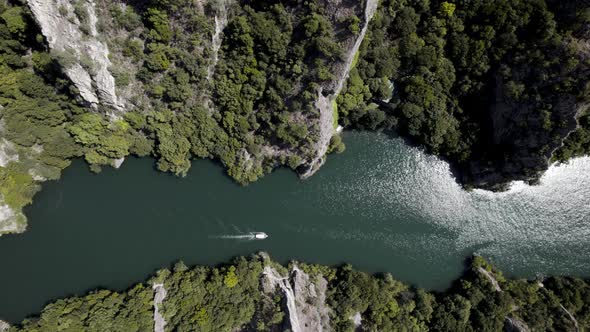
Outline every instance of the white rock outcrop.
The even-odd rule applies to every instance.
[[[530,328],[528,326],[525,322],[518,318],[514,317],[506,317],[504,327],[504,331],[507,332],[531,332]]]
[[[24,231],[26,227],[26,217],[20,211],[16,211],[5,203],[1,194],[0,197],[0,235],[10,233],[20,233]]]
[[[364,24],[358,36],[355,40],[353,45],[347,50],[345,63],[335,75],[337,78],[334,91],[331,95],[324,96],[321,87],[318,91],[318,97],[315,103],[315,107],[319,111],[318,130],[318,138],[314,145],[315,156],[309,161],[305,163],[306,170],[300,176],[304,179],[311,176],[322,166],[325,161],[325,156],[328,150],[332,136],[336,135],[336,130],[334,114],[334,104],[337,97],[340,93],[349,76],[350,71],[353,67],[358,52],[368,29],[369,24],[373,17],[378,7],[378,0],[367,0],[365,10]]]
[[[5,167],[11,162],[15,162],[19,161],[19,155],[14,145],[9,141],[4,138],[0,138],[0,167]]]
[[[6,322],[0,320],[0,332],[4,332],[9,330],[8,329],[10,328],[10,325]]]
[[[119,169],[124,162],[125,161],[125,157],[120,157],[122,158],[114,159],[112,161],[112,165],[115,169]]]
[[[207,80],[210,81],[213,77],[214,71],[219,59],[219,52],[222,44],[223,38],[223,31],[228,23],[228,7],[230,3],[230,0],[221,0],[217,2],[218,7],[217,12],[214,18],[215,22],[215,29],[214,33],[212,37],[212,52],[211,61],[208,67],[207,74]]]
[[[493,275],[482,267],[479,267],[478,270],[481,273],[489,280],[493,287],[495,291],[500,292],[502,291],[500,286],[499,285],[499,284]]]
[[[167,323],[161,314],[159,310],[160,310],[159,306],[161,305],[164,299],[167,295],[167,292],[163,284],[154,284],[152,287],[155,293],[154,296],[154,332],[164,332],[164,328]]]
[[[559,304],[560,308],[565,312],[572,322],[574,326],[574,330],[575,332],[579,332],[580,331],[578,322],[575,317],[571,314],[571,312],[566,309],[562,304]]]
[[[294,286],[295,300],[297,307],[300,312],[300,321],[306,331],[331,331],[329,318],[330,310],[326,303],[326,294],[328,283],[326,279],[322,277],[318,277],[316,281],[312,281],[309,275],[301,270],[294,264],[292,271],[292,277]]]
[[[287,309],[289,317],[291,331],[296,332],[314,332],[331,331],[329,318],[330,310],[326,303],[326,299],[327,281],[322,277],[318,277],[317,281],[312,281],[309,275],[294,265],[289,275],[285,277],[280,274],[277,270],[269,266],[266,266],[263,273],[265,280],[263,287],[265,293],[274,293],[278,287],[286,297]]]
[[[95,10],[95,2],[91,0],[77,0],[78,11],[85,10],[87,14],[82,23],[75,13],[74,5],[69,0],[26,0],[31,10],[35,19],[41,28],[42,33],[46,38],[52,53],[62,59],[62,63],[65,72],[79,91],[82,98],[93,107],[103,105],[119,111],[124,110],[124,103],[118,100],[115,87],[115,80],[109,70],[111,63],[109,59],[109,51],[107,45],[99,39],[97,28],[98,21]]]
[[[18,233],[24,231],[24,226],[22,222],[25,218],[23,214],[19,211],[16,211],[5,203],[2,194],[0,194],[0,235],[8,233]],[[0,138],[0,167],[6,167],[10,162],[19,162],[19,154],[14,144],[4,138]]]
[[[362,327],[362,316],[360,312],[356,312],[355,314],[350,317],[350,319],[353,323],[356,331],[357,330]]]

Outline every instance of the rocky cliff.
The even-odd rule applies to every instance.
[[[336,129],[338,125],[337,118],[336,100],[348,78],[350,72],[354,65],[355,59],[358,59],[358,52],[367,32],[369,24],[377,9],[378,4],[378,0],[366,0],[364,11],[363,25],[357,37],[349,42],[348,41],[344,57],[345,61],[336,65],[335,74],[336,80],[329,83],[326,87],[328,91],[324,92],[321,87],[318,91],[318,96],[316,100],[315,105],[319,113],[319,118],[317,126],[318,132],[317,139],[313,147],[313,156],[310,160],[303,163],[304,170],[301,174],[301,178],[306,178],[314,174],[324,163],[332,137],[337,134]],[[332,4],[334,15],[333,21],[340,21],[347,16],[345,13],[339,13],[340,4],[337,2]],[[328,96],[323,94],[328,92]]]
[[[262,280],[263,289],[266,294],[272,295],[278,292],[284,297],[284,306],[283,310],[289,315],[290,329],[293,332],[320,331],[331,331],[330,324],[330,310],[326,303],[326,299],[327,281],[321,276],[317,276],[314,281],[309,275],[298,268],[294,263],[287,276],[282,276],[277,270],[270,266],[265,266],[263,281]]]
[[[6,196],[14,195],[14,191],[20,190],[25,191],[28,189],[22,188],[14,188],[14,185],[9,186],[7,182],[15,182],[8,173],[7,169],[17,169],[36,182],[42,182],[48,179],[55,179],[57,175],[55,169],[39,162],[37,157],[43,152],[43,146],[39,145],[34,145],[31,147],[25,147],[17,145],[3,137],[1,137],[4,132],[4,122],[0,119],[0,184],[5,186],[0,188],[0,235],[10,233],[20,233],[26,231],[26,217],[21,210],[23,206],[14,202],[14,199],[10,200]],[[3,109],[0,105],[0,116],[1,118]]]
[[[0,332],[4,332],[9,330],[10,329],[10,325],[9,324],[5,322],[0,320]]]
[[[385,110],[378,110],[374,103],[361,110],[361,121],[381,121],[391,128],[397,120],[387,116],[401,112],[393,106],[400,100],[391,99],[392,77],[399,55],[389,63],[380,63],[380,56],[395,54],[399,36],[384,34],[394,28],[378,26],[384,22],[395,23],[394,13],[388,10],[394,2],[379,6],[377,1],[323,0],[314,5],[288,2],[277,4],[241,1],[179,1],[183,6],[167,3],[153,5],[137,1],[73,0],[28,0],[26,4],[46,41],[27,49],[36,50],[47,47],[73,85],[75,94],[87,108],[66,111],[58,125],[50,118],[44,128],[62,128],[62,134],[73,136],[77,144],[76,151],[54,163],[66,167],[68,158],[83,155],[96,171],[102,165],[119,167],[127,154],[155,156],[159,170],[185,175],[195,157],[217,159],[228,169],[228,174],[242,184],[251,183],[279,166],[287,166],[298,171],[302,178],[311,177],[321,166],[337,140],[338,112],[334,107],[339,96],[348,93],[346,100],[352,103],[364,98],[372,88],[385,81]],[[449,159],[457,165],[459,180],[471,187],[503,190],[515,179],[535,183],[565,141],[580,129],[578,119],[589,112],[584,96],[551,94],[549,89],[542,92],[550,97],[538,103],[507,98],[505,78],[497,76],[482,121],[480,140],[467,148],[472,154],[461,162]],[[451,139],[459,146],[464,142],[450,131],[457,124],[440,115],[451,110],[455,102],[443,98],[419,110],[432,118],[419,127],[428,141]],[[24,165],[30,157],[47,147],[54,151],[60,140],[52,137],[50,142],[32,142],[24,149],[4,139],[0,140],[0,168],[11,163]],[[575,76],[587,78],[590,55],[589,28],[587,23],[562,42],[575,49]],[[6,205],[4,196],[0,202],[0,233],[23,231],[24,218],[17,207]],[[22,170],[38,182],[55,177],[55,168],[35,162]],[[512,70],[512,79],[526,81],[530,67],[522,66]],[[366,55],[369,44],[380,37],[388,48]],[[33,65],[30,52],[20,57],[38,76],[49,75]],[[570,77],[559,76],[546,84],[567,84]],[[364,78],[378,69],[388,73],[389,77]],[[396,83],[396,90],[412,90],[400,83]],[[413,56],[409,58],[426,61],[429,56]],[[25,131],[21,123],[15,123],[15,130]],[[360,95],[350,97],[349,87]],[[37,120],[35,114],[21,122]],[[372,87],[357,86],[359,80]],[[440,15],[439,8],[433,8],[433,15]]]
[[[114,78],[109,70],[111,63],[109,59],[109,49],[102,39],[97,26],[98,20],[95,1],[91,0],[87,1],[83,0],[74,1],[66,0],[28,0],[27,2],[49,45],[53,54],[59,58],[65,72],[77,88],[82,99],[95,109],[100,105],[104,105],[114,110],[120,111],[124,110],[125,103],[117,97]]]
[[[566,84],[573,77],[582,79],[579,95],[554,93],[551,97],[549,90],[545,94],[545,105],[549,104],[550,112],[540,110],[538,102],[522,102],[511,100],[504,89],[505,85],[498,76],[495,77],[496,83],[492,105],[490,109],[488,127],[485,131],[485,141],[478,147],[472,160],[459,167],[459,179],[468,186],[499,191],[507,189],[512,181],[524,181],[531,184],[537,183],[542,175],[555,161],[554,157],[571,135],[581,129],[579,119],[589,113],[590,101],[585,86],[588,82],[584,78],[590,77],[590,25],[586,24],[578,29],[574,35],[563,41],[567,48],[571,48],[575,53],[576,68],[570,76],[553,78],[548,84]],[[531,69],[525,67],[513,75],[525,77]],[[540,90],[546,88],[541,85]]]
[[[180,11],[166,15],[170,29],[177,29],[173,36],[159,30],[163,24],[157,22],[161,14],[153,14],[154,18],[146,18],[146,7],[125,1],[108,2],[101,0],[31,0],[26,1],[47,42],[52,54],[58,59],[65,73],[77,89],[82,100],[94,109],[118,117],[122,111],[137,111],[145,113],[153,110],[178,109],[181,103],[185,108],[200,104],[209,108],[209,121],[220,121],[221,127],[227,126],[224,105],[219,105],[217,67],[226,67],[228,45],[224,46],[227,35],[226,27],[233,18],[232,6],[249,6],[238,2],[226,1],[208,3],[200,1],[194,3],[195,13]],[[299,169],[303,178],[307,178],[320,168],[324,161],[337,125],[336,120],[335,100],[346,81],[377,5],[375,0],[367,1],[364,8],[352,0],[330,0],[320,3],[326,10],[326,15],[333,26],[337,42],[341,48],[341,57],[332,59],[333,79],[323,81],[316,91],[315,112],[293,112],[290,126],[306,127],[310,135],[295,148],[276,143],[274,138],[265,137],[265,133],[252,132],[239,139],[250,141],[262,135],[264,141],[260,142],[262,153],[256,153],[245,147],[238,148],[232,160],[221,160],[237,170],[229,172],[233,177],[240,177],[286,163],[287,159],[292,160],[290,167]],[[361,17],[362,28],[355,36],[346,30],[345,20],[356,15]],[[171,84],[187,84],[184,98],[169,94]],[[188,60],[183,58],[174,63],[170,60],[181,57],[178,52],[185,52],[193,58],[194,63],[187,64]],[[190,49],[175,50],[185,42]],[[188,81],[182,76],[187,72],[192,76]],[[284,100],[288,108],[292,102]],[[204,25],[195,29],[195,23]],[[220,157],[214,153],[208,152],[213,157]],[[300,88],[294,87],[294,94]]]

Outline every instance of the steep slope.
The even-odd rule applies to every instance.
[[[322,110],[314,108],[316,97],[342,83],[349,70],[351,59],[362,39],[350,29],[348,21],[364,13],[364,8],[354,1],[321,1],[317,5],[286,3],[211,2],[187,0],[138,2],[134,1],[30,0],[26,6],[8,3],[0,8],[2,33],[5,82],[0,114],[6,125],[6,140],[2,144],[2,169],[19,168],[19,174],[32,174],[26,181],[34,190],[23,191],[25,196],[16,201],[3,196],[2,213],[2,232],[23,231],[25,217],[18,211],[30,201],[42,179],[59,177],[59,171],[69,164],[69,158],[82,155],[93,171],[99,172],[102,166],[120,166],[126,155],[155,156],[159,170],[185,175],[190,167],[190,160],[195,157],[219,159],[236,181],[246,184],[282,165],[310,174],[323,159],[334,131],[334,114],[330,104]],[[42,94],[51,91],[58,103],[37,114],[21,110],[20,99],[43,104]],[[34,154],[33,146],[42,147],[36,159],[51,157],[51,161],[29,163],[24,156]],[[44,175],[46,166],[50,166],[51,176]],[[332,68],[337,68],[338,75],[331,75]],[[20,74],[36,83],[21,79]]]
[[[115,110],[123,110],[124,102],[118,100],[115,88],[115,81],[109,70],[111,63],[109,59],[109,50],[105,43],[101,41],[97,27],[98,20],[94,1],[77,1],[73,2],[66,0],[28,0],[27,2],[53,53],[59,58],[65,72],[75,85],[84,101],[96,109],[100,105],[105,105]]]
[[[378,0],[367,0],[365,5],[363,25],[352,46],[348,48],[344,56],[345,62],[335,67],[337,72],[333,75],[337,78],[333,83],[334,87],[329,90],[333,91],[326,97],[321,87],[318,91],[318,96],[314,106],[319,110],[318,138],[314,145],[313,150],[315,156],[309,161],[304,164],[304,170],[300,177],[306,178],[312,175],[321,167],[324,162],[330,146],[330,142],[332,138],[336,134],[337,119],[336,98],[340,93],[358,56],[359,49],[365,37],[370,22],[377,9],[378,4]]]
[[[304,178],[319,169],[329,148],[330,140],[335,133],[333,100],[342,87],[377,5],[377,1],[369,0],[364,8],[352,1],[320,1],[317,5],[281,3],[273,4],[223,1],[210,3],[181,0],[167,3],[159,2],[61,0],[56,3],[50,0],[29,0],[28,4],[51,50],[85,102],[101,113],[111,115],[111,120],[123,120],[131,125],[148,123],[134,128],[154,140],[153,153],[160,158],[159,169],[183,175],[190,166],[189,159],[195,156],[219,159],[228,169],[229,174],[241,183],[248,183],[282,164],[301,171]],[[345,26],[359,14],[363,14],[363,28],[356,35]],[[98,166],[111,163],[102,158],[86,155],[89,162]],[[121,117],[123,112],[138,112],[131,116],[134,121]],[[315,103],[303,93],[312,93],[319,98]],[[328,97],[323,96],[322,91],[330,93]],[[161,130],[164,125],[172,130]]]
[[[505,190],[512,181],[520,179],[534,184],[554,159],[566,160],[573,155],[581,155],[589,145],[587,117],[589,97],[587,85],[590,79],[588,48],[589,4],[585,1],[497,1],[458,3],[452,1],[421,3],[392,0],[383,2],[378,15],[379,19],[372,22],[366,44],[361,49],[360,61],[339,101],[342,125],[366,129],[391,129],[431,152],[449,160],[457,171],[458,180],[467,186],[495,190]],[[391,81],[395,86],[393,98],[389,97]]]
[[[312,281],[312,277],[293,264],[288,276],[283,276],[274,268],[268,265],[264,268],[262,286],[264,293],[274,295],[279,288],[285,299],[286,305],[284,311],[288,312],[289,320],[289,328],[294,332],[315,331],[319,332],[326,331],[331,331],[329,314],[330,310],[326,304],[327,281],[321,276],[315,276],[315,281]]]

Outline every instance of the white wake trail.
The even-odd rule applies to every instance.
[[[254,239],[255,237],[255,235],[251,234],[244,234],[242,235],[217,235],[211,236],[211,238],[224,239]]]

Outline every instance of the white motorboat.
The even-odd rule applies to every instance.
[[[262,232],[252,232],[251,234],[253,235],[255,239],[260,240],[268,238],[268,235],[266,233]]]

